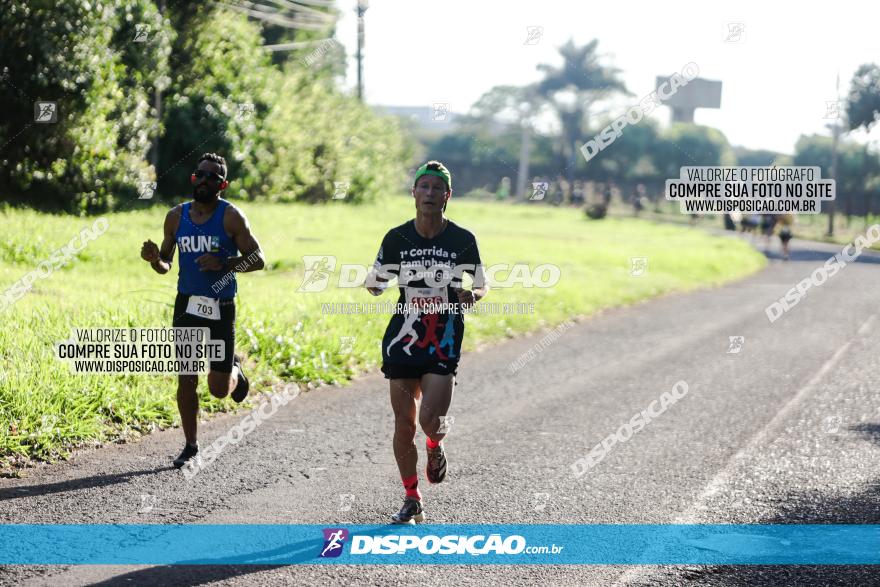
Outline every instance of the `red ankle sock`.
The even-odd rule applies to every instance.
[[[407,478],[402,478],[403,485],[406,491],[406,497],[412,497],[420,501],[422,497],[420,492],[418,489],[418,476],[417,474]]]
[[[439,446],[442,441],[434,442],[430,437],[426,437],[426,444],[429,449],[433,449]]]

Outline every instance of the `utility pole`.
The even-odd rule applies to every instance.
[[[153,142],[151,156],[151,164],[156,174],[158,175],[159,163],[160,134],[158,130],[156,136]],[[162,114],[162,91],[159,87],[154,87],[153,99],[157,120],[161,126]],[[156,5],[161,16],[164,14],[165,4],[165,0],[159,0]]]
[[[830,174],[835,183],[835,193],[839,196],[840,192],[837,185],[838,141],[839,143],[840,127],[836,118],[832,123],[832,152]],[[827,236],[832,237],[834,233],[834,224],[835,200],[828,201],[829,207],[829,216]],[[839,103],[839,72],[836,79],[836,85],[835,98]]]
[[[364,41],[364,15],[369,5],[369,0],[358,0],[356,10],[358,21],[358,33],[357,56],[357,96],[360,101],[363,101],[363,77],[362,56]]]
[[[521,122],[521,146],[515,196],[520,197],[526,196],[526,185],[528,181],[529,169],[530,145],[531,140],[529,124]]]

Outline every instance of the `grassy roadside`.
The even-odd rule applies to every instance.
[[[175,382],[173,377],[74,375],[54,355],[54,343],[68,337],[73,327],[170,326],[177,271],[165,276],[156,275],[139,257],[140,244],[148,238],[160,241],[164,209],[108,214],[108,230],[63,268],[35,282],[31,291],[5,312],[0,341],[0,470],[20,466],[32,458],[49,460],[64,457],[73,446],[126,439],[176,424]],[[514,287],[493,290],[486,302],[534,302],[535,314],[469,315],[465,348],[560,323],[568,318],[670,292],[722,283],[758,270],[766,261],[745,243],[671,225],[660,225],[644,220],[612,218],[597,222],[587,221],[580,210],[547,207],[454,201],[449,207],[450,218],[476,233],[484,263],[556,264],[561,270],[561,281],[551,289]],[[343,381],[362,371],[375,368],[380,360],[379,342],[389,317],[382,315],[322,315],[321,303],[376,301],[362,289],[329,287],[320,293],[297,293],[304,275],[302,255],[334,255],[338,265],[353,263],[370,265],[386,230],[414,216],[410,199],[400,197],[365,206],[242,204],[267,256],[267,271],[239,276],[237,351],[246,355],[252,380],[259,389],[285,379],[306,385]],[[0,289],[5,290],[95,220],[43,215],[29,210],[5,210],[0,215],[7,234],[0,248]],[[203,412],[225,411],[235,407],[230,401],[211,398],[203,381],[199,389]],[[641,278],[630,275],[631,257],[648,257],[648,270]],[[388,292],[382,301],[394,301]]]

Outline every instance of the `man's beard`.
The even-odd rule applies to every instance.
[[[193,199],[197,202],[207,204],[216,200],[220,190],[211,190],[205,186],[199,186],[193,189]]]

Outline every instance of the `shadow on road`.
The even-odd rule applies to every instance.
[[[222,560],[224,564],[211,564],[211,560],[183,560],[182,564],[158,566],[141,569],[113,577],[104,581],[91,584],[101,586],[124,585],[161,585],[165,586],[184,585],[188,586],[212,583],[235,577],[267,571],[293,565],[316,563],[322,543],[319,536],[314,539],[301,541],[270,549],[244,553],[246,546],[238,546],[243,554],[234,557],[224,556],[215,560]],[[284,564],[264,564],[279,558],[283,559]],[[389,526],[380,526],[376,529],[386,528]]]
[[[690,584],[727,586],[766,585],[831,586],[880,585],[880,567],[865,565],[804,565],[786,566],[744,565],[742,566],[680,567],[670,576],[661,575],[664,580],[658,581],[655,575],[648,584]],[[880,524],[880,478],[857,494],[845,496],[828,494],[816,491],[799,492],[793,491],[777,500],[779,510],[772,516],[754,521],[755,524]],[[880,423],[868,423],[849,427],[854,431],[862,433],[868,440],[880,444]]]
[[[832,257],[844,247],[839,245],[840,248],[832,252],[814,249],[792,246],[791,251],[790,261],[816,262],[820,264]],[[880,264],[880,256],[869,254],[863,254],[846,264],[853,263]],[[758,247],[768,259],[782,260],[781,252],[778,247],[768,250]]]
[[[106,586],[123,585],[134,586],[141,585],[150,586],[161,585],[165,586],[182,585],[192,586],[224,581],[232,578],[279,568],[279,565],[212,566],[193,565],[167,566],[153,567],[124,574],[105,581],[92,583],[93,586]]]
[[[152,469],[74,479],[56,483],[40,485],[18,486],[0,489],[0,500],[39,496],[49,494],[61,493],[128,482],[133,477],[154,474],[170,470],[175,470],[174,466],[169,465]]]

